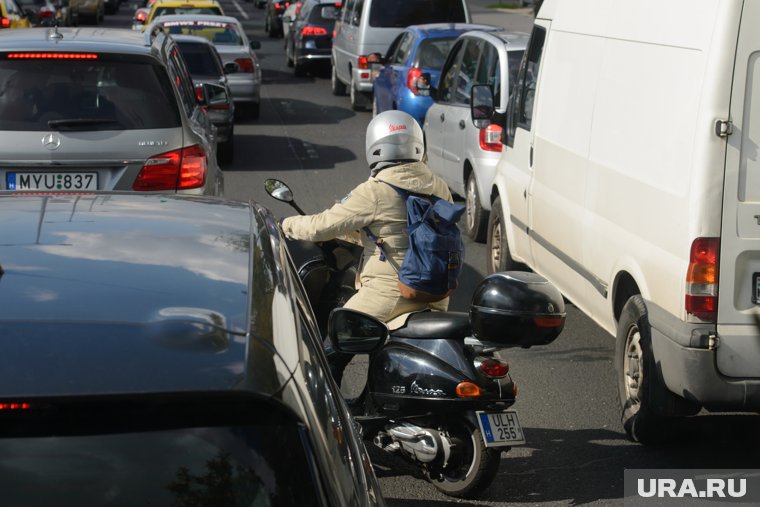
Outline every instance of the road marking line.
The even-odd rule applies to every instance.
[[[232,0],[232,3],[244,18],[244,19],[248,20],[249,18],[248,14],[244,11],[242,7],[236,0]]]

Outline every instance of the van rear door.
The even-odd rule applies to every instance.
[[[760,32],[756,29],[760,21],[760,1],[745,0],[741,16],[730,109],[730,118],[733,124],[733,133],[727,137],[727,148],[721,238],[717,328],[719,339],[717,354],[717,365],[720,372],[729,377],[760,377]]]

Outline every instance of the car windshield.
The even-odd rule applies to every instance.
[[[418,61],[417,66],[425,70],[440,71],[453,44],[457,37],[454,37],[426,39],[422,41],[417,51],[418,57]]]
[[[242,38],[237,26],[233,23],[211,22],[202,22],[172,21],[163,23],[161,25],[164,31],[176,35],[193,35],[203,37],[216,45],[242,45]]]
[[[195,42],[179,41],[178,43],[190,73],[194,77],[198,76],[221,77],[223,73],[220,64],[209,45]]]
[[[109,406],[39,407],[32,403],[27,414],[0,415],[0,470],[0,487],[3,492],[3,505],[45,507],[63,503],[79,507],[190,506],[230,506],[283,507],[313,505],[318,497],[311,447],[304,427],[297,420],[279,411],[275,405],[246,399],[245,403],[228,404],[206,399],[203,405],[195,405],[193,410],[176,405],[142,405],[139,399]],[[255,414],[251,407],[256,407],[261,414]]]
[[[466,22],[464,6],[462,0],[384,0],[372,2],[369,21],[370,26],[377,27],[404,27],[417,24],[447,22]]]
[[[125,130],[171,128],[179,126],[181,122],[169,79],[158,67],[147,61],[130,61],[94,54],[87,54],[80,58],[14,58],[15,54],[0,55],[0,130],[13,131],[48,131],[57,127],[93,130]]]

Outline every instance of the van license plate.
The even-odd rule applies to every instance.
[[[753,273],[752,290],[752,302],[756,304],[760,303],[760,272]]]
[[[98,189],[98,172],[8,172],[6,175],[6,190],[25,191],[94,191]]]
[[[504,410],[506,411],[492,412],[477,411],[476,413],[484,441],[485,447],[510,446],[525,444],[525,438],[515,410]]]

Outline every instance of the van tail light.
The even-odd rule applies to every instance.
[[[492,152],[502,152],[502,146],[501,137],[503,130],[499,125],[494,124],[490,124],[485,128],[479,130],[479,141],[481,150]]]
[[[362,55],[358,57],[358,61],[357,64],[358,68],[364,70],[369,69],[369,65],[368,60],[366,55]]]
[[[134,191],[161,191],[197,188],[204,185],[208,167],[206,154],[202,147],[198,145],[188,147],[157,155],[147,160],[139,173],[133,186]]]
[[[326,29],[322,27],[308,25],[303,27],[301,33],[301,37],[312,36],[325,36],[329,34]]]
[[[422,76],[422,70],[415,67],[413,67],[408,70],[407,74],[406,85],[413,95],[419,95],[419,91],[417,87],[417,80]]]
[[[240,58],[235,60],[239,67],[240,72],[247,73],[254,73],[254,64],[252,58]]]
[[[686,277],[685,309],[688,313],[705,320],[715,322],[717,315],[718,271],[719,248],[720,244],[719,238],[697,238],[692,243],[690,255],[690,261]]]
[[[475,362],[476,367],[484,374],[489,377],[498,379],[506,377],[509,371],[509,364],[505,361],[492,358],[478,358]]]

